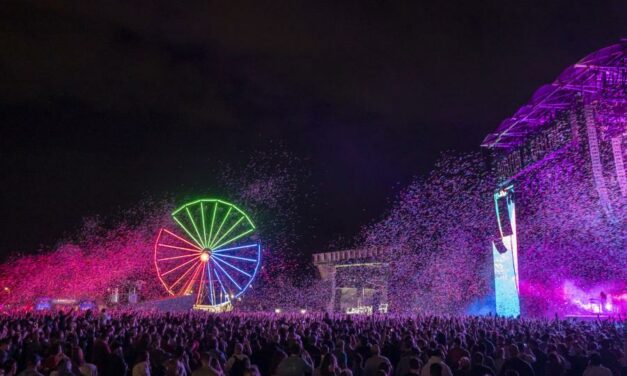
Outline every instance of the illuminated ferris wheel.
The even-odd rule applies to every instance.
[[[232,301],[238,298],[248,289],[256,275],[260,264],[261,249],[254,224],[247,214],[235,205],[219,199],[200,199],[181,206],[172,213],[172,218],[175,225],[172,229],[162,228],[159,232],[154,247],[154,260],[158,277],[169,294],[174,296],[195,295],[195,307],[219,311],[231,306]]]

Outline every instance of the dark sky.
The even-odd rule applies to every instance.
[[[590,52],[614,43],[627,34],[626,1],[422,1],[306,2],[258,1],[245,4],[235,1],[115,1],[99,2],[23,1],[3,1],[0,13],[0,153],[0,255],[48,246],[80,225],[83,216],[112,215],[139,202],[147,194],[200,195],[211,191],[212,169],[218,159],[239,164],[255,152],[280,144],[305,161],[311,179],[303,188],[315,192],[309,215],[302,219],[303,234],[319,233],[313,242],[304,236],[301,248],[317,252],[339,236],[352,237],[361,226],[381,217],[399,188],[413,177],[429,170],[440,151],[455,149],[462,151],[477,150],[484,136],[527,100],[538,86],[551,81],[565,68]]]

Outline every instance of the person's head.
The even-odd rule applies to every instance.
[[[150,358],[150,355],[148,351],[140,351],[137,356],[137,362],[148,362]]]
[[[391,370],[391,365],[387,362],[381,362],[379,365],[378,370],[380,371],[384,371],[386,375],[387,375],[391,374],[392,368]]]
[[[502,347],[500,347],[495,350],[495,358],[498,359],[504,359],[505,357],[505,349]]]
[[[255,365],[251,365],[250,367],[245,370],[243,375],[246,376],[261,376],[260,372],[257,366]]]
[[[371,355],[380,355],[380,348],[379,346],[375,344],[370,347],[370,351]]]
[[[363,358],[361,354],[357,352],[356,352],[352,354],[352,364],[353,368],[361,367],[363,363]]]
[[[432,363],[429,369],[430,375],[431,376],[442,376],[443,372],[443,368],[441,364],[437,363]]]
[[[518,356],[519,354],[519,349],[517,345],[513,344],[509,346],[509,354],[511,358],[514,358]]]
[[[178,347],[177,345],[174,351],[174,356],[179,359],[184,357],[186,353],[185,354],[185,349],[183,346],[179,345]]]
[[[209,366],[216,369],[220,369],[221,367],[220,361],[219,359],[215,357],[211,357],[209,362]]]
[[[336,342],[335,346],[338,351],[344,351],[345,349],[345,344],[344,340],[340,339],[339,338]]]
[[[421,363],[419,359],[415,357],[413,357],[409,359],[409,369],[412,371],[417,371],[421,369]]]
[[[472,354],[472,364],[475,365],[483,365],[484,359],[484,357],[482,353],[480,352],[476,352]]]
[[[601,364],[601,358],[599,353],[593,352],[595,353],[591,353],[589,357],[589,364],[593,366],[600,366]]]
[[[367,346],[368,344],[368,340],[365,336],[361,335],[360,335],[358,339],[359,345],[362,346]]]
[[[27,358],[26,364],[28,368],[32,369],[36,369],[40,366],[41,360],[41,359],[38,354],[30,354]]]
[[[165,375],[168,376],[183,376],[179,373],[179,369],[177,360],[172,358],[172,359],[167,360],[165,363]]]
[[[443,356],[442,351],[439,349],[431,349],[429,353],[430,357],[435,357],[442,358]]]
[[[601,342],[601,348],[604,350],[608,350],[612,348],[612,341],[609,339],[603,339]]]
[[[123,356],[123,348],[122,343],[118,342],[120,341],[116,341],[112,344],[111,349],[112,353],[119,356]]]
[[[327,354],[323,359],[321,366],[321,369],[332,372],[337,368],[337,362],[336,357],[332,354]]]
[[[251,365],[250,360],[248,357],[245,357],[244,360],[244,369],[246,369],[250,368]]]
[[[535,338],[530,338],[528,342],[529,348],[533,350],[537,350],[539,347],[538,339],[537,341]]]
[[[208,352],[204,352],[200,354],[200,358],[201,364],[205,367],[209,367],[211,360],[211,356]]]
[[[63,348],[61,343],[56,343],[52,345],[51,350],[50,350],[52,355],[56,355],[64,353],[63,352]]]
[[[13,374],[13,375],[17,373],[17,363],[14,359],[10,358],[3,364],[2,370],[3,369],[6,375],[7,374]]]
[[[57,367],[57,371],[59,372],[59,375],[72,375],[72,364],[70,359],[66,357],[64,357],[61,361]]]
[[[74,346],[72,350],[72,359],[76,364],[80,366],[84,364],[85,363],[84,359],[84,355],[82,349],[78,346]]]
[[[292,355],[297,355],[297,356],[301,354],[301,347],[298,343],[294,342],[295,343],[290,344],[289,349],[289,354]]]
[[[458,363],[460,369],[466,369],[470,368],[471,363],[469,358],[464,356],[465,357],[461,357]]]
[[[234,353],[238,355],[242,354],[243,350],[243,345],[239,342],[235,344],[234,349]]]
[[[11,343],[11,339],[9,338],[2,338],[4,339],[0,340],[0,350],[7,351],[9,348]]]
[[[551,363],[556,364],[560,364],[561,362],[561,358],[556,352],[552,352],[548,354],[548,361]]]
[[[325,344],[323,344],[320,348],[320,352],[322,356],[323,356],[329,353],[330,351],[329,347]]]
[[[462,338],[457,337],[454,339],[454,343],[455,347],[461,347],[462,342],[461,339]]]

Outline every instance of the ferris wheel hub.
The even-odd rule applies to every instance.
[[[200,256],[200,260],[203,262],[207,262],[210,260],[211,254],[211,250],[209,249],[204,249]]]

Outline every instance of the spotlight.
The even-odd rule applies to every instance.
[[[307,312],[306,309],[301,309],[300,312],[301,314],[305,314]]]
[[[281,312],[281,309],[279,308],[277,308],[273,311],[278,314],[279,313]]]

